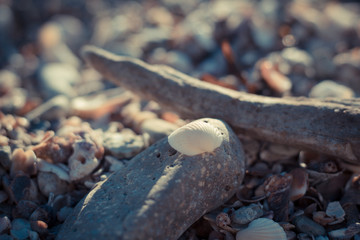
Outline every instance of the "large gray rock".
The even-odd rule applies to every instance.
[[[237,137],[227,125],[221,121],[213,119],[201,119],[200,121],[206,120],[222,132],[223,140],[222,144],[211,153],[204,153],[190,157],[180,153],[171,148],[166,137],[160,140],[132,159],[129,165],[112,175],[105,181],[97,185],[76,207],[74,211],[67,219],[63,225],[57,237],[58,240],[67,239],[176,239],[193,223],[207,212],[217,207],[229,199],[236,191],[240,185],[244,175],[244,155],[241,144]]]

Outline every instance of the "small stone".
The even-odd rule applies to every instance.
[[[284,145],[278,144],[270,143],[268,144],[264,144],[263,147],[260,152],[260,158],[265,161],[267,162],[271,162],[285,160],[296,156],[299,152],[299,150],[295,148]]]
[[[344,210],[338,201],[334,201],[329,203],[326,209],[326,214],[331,217],[335,217],[337,219],[343,219],[343,221],[345,216],[345,212]]]
[[[309,94],[309,97],[316,98],[325,98],[329,97],[338,98],[351,98],[355,97],[355,94],[353,90],[346,86],[335,82],[330,80],[326,80],[319,83],[312,88]]]
[[[111,156],[105,156],[106,163],[107,161],[110,165],[109,171],[111,172],[115,172],[121,169],[125,166],[123,162]]]
[[[7,70],[1,70],[0,73],[0,93],[3,94],[8,92],[14,89],[15,88],[20,87],[21,83],[20,79],[14,72]]]
[[[50,63],[45,65],[40,69],[38,78],[41,92],[43,96],[47,99],[53,98],[58,95],[63,95],[67,97],[73,97],[77,95],[74,90],[73,85],[80,80],[80,76],[78,70],[70,64],[60,63]]]
[[[16,218],[21,218],[28,219],[31,215],[38,207],[38,206],[35,202],[27,200],[20,200],[13,211],[13,217]]]
[[[55,195],[66,193],[69,189],[68,183],[65,181],[60,179],[56,174],[49,172],[39,172],[37,176],[37,181],[40,192],[47,197],[52,193]]]
[[[46,234],[48,231],[48,224],[45,222],[41,220],[33,220],[35,221],[30,221],[31,229],[36,232],[40,234]]]
[[[60,119],[68,115],[70,103],[68,97],[67,97],[63,95],[59,95],[50,99],[31,111],[27,113],[25,117],[30,121],[34,120],[39,118],[43,120],[53,120]]]
[[[11,227],[11,222],[7,216],[3,216],[5,217],[0,217],[0,234],[2,234],[8,231]]]
[[[285,48],[281,53],[281,57],[293,66],[300,65],[298,66],[307,67],[312,66],[313,62],[313,60],[311,56],[305,51],[294,47],[290,47],[292,48]]]
[[[178,126],[177,125],[161,119],[155,118],[153,119],[149,119],[144,121],[141,125],[141,132],[149,134],[150,138],[150,141],[153,143],[167,136],[180,127]]]
[[[24,150],[20,148],[16,148],[18,149],[15,149],[12,155],[12,165],[10,171],[10,176],[14,177],[16,174],[20,173],[24,173],[30,176],[35,175],[37,172],[37,159],[35,154],[32,150],[28,150],[24,152]]]
[[[234,212],[231,216],[232,221],[235,223],[241,224],[245,224],[249,223],[255,219],[256,219],[262,216],[264,212],[263,213],[263,208],[261,205],[257,204],[250,204],[249,206],[243,207],[242,207]]]
[[[128,133],[123,130],[122,132],[118,133],[109,133],[105,135],[104,140],[104,147],[106,151],[107,151],[113,156],[119,159],[128,159],[133,157],[143,150],[145,148],[146,144],[143,137],[141,136],[130,133]]]
[[[11,235],[5,234],[1,234],[0,236],[0,240],[13,240],[13,237],[9,236]]]
[[[309,218],[303,215],[299,216],[294,219],[294,224],[296,227],[298,231],[311,235],[318,236],[322,235],[326,235],[326,231],[325,228],[320,225]]]
[[[33,231],[29,231],[28,233],[29,235],[29,239],[32,240],[39,240],[39,234],[38,233]]]
[[[173,150],[165,138],[151,146],[131,160],[126,167],[113,174],[106,180],[97,185],[75,208],[73,213],[66,220],[57,236],[57,240],[69,239],[176,239],[192,224],[207,212],[219,206],[231,198],[240,186],[244,173],[244,154],[240,143],[237,137],[228,126],[221,121],[213,119],[202,119],[198,121],[206,120],[222,132],[223,141],[221,146],[214,150],[214,154],[206,153],[188,157]]]
[[[19,240],[25,240],[29,235],[29,230],[31,229],[29,221],[26,220],[21,218],[17,218],[19,219],[14,219],[12,222],[12,226],[10,232],[12,237]]]
[[[33,179],[25,175],[17,175],[11,182],[9,187],[9,192],[8,192],[10,199],[16,203],[17,203],[21,200],[36,200],[37,202],[38,193],[37,186]]]
[[[61,208],[57,213],[57,217],[58,221],[63,222],[64,222],[67,217],[72,213],[74,209],[70,207],[64,206],[66,207]]]
[[[0,164],[6,169],[4,170],[9,170],[11,166],[11,150],[10,146],[0,146]]]
[[[6,194],[7,193],[1,190],[0,191],[0,203],[2,203],[8,199],[8,195]]]
[[[73,145],[74,152],[69,159],[70,179],[73,181],[81,179],[90,174],[99,164],[100,160],[103,156],[104,152],[104,148],[97,143],[98,139],[94,139],[89,135],[85,135],[84,139],[75,141]]]

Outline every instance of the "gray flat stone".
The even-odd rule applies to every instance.
[[[105,181],[97,185],[76,207],[73,212],[66,220],[57,236],[57,240],[68,239],[122,239],[126,240],[133,239],[176,239],[193,223],[207,212],[217,207],[226,201],[236,192],[242,181],[244,174],[244,155],[241,144],[236,136],[228,126],[221,121],[213,119],[201,119],[201,121],[207,120],[211,124],[219,129],[223,134],[223,143],[214,152],[201,154],[190,157],[180,153],[171,148],[166,138],[159,141],[132,159],[128,165],[112,175]]]

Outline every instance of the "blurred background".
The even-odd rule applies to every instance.
[[[153,64],[166,64],[193,76],[209,82],[233,89],[271,96],[352,97],[360,95],[360,37],[360,5],[355,1],[287,0],[260,0],[256,1],[242,0],[235,1],[219,0],[206,1],[196,0],[129,1],[71,0],[0,0],[0,91],[2,98],[0,104],[3,112],[15,112],[23,114],[33,108],[23,109],[25,102],[36,102],[51,98],[59,94],[71,97],[88,94],[109,87],[94,71],[84,65],[80,56],[80,48],[86,44],[92,44],[122,55],[132,56]]]

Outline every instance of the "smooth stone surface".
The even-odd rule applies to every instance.
[[[151,142],[155,142],[167,136],[177,129],[178,128],[180,127],[175,124],[161,119],[155,118],[153,119],[148,119],[144,121],[141,125],[141,132],[149,134]]]
[[[207,212],[219,206],[229,199],[238,189],[243,179],[245,167],[244,155],[241,144],[237,137],[229,127],[221,121],[207,118],[198,121],[206,120],[222,132],[223,140],[222,144],[211,153],[206,153],[190,157],[179,153],[170,147],[167,138],[162,139],[132,159],[128,165],[112,175],[105,181],[97,185],[76,207],[73,212],[66,220],[57,236],[57,240],[68,239],[121,239],[125,240],[134,239],[177,239],[193,223]]]
[[[306,233],[310,235],[318,236],[327,234],[326,233],[326,231],[324,227],[319,224],[315,222],[309,218],[303,215],[299,216],[294,219],[294,224],[299,232]]]
[[[121,159],[125,159],[123,158],[129,159],[133,157],[143,150],[146,147],[147,143],[147,139],[140,135],[136,135],[130,132],[123,131],[119,133],[109,133],[105,134],[103,145],[106,151],[110,152],[111,155],[115,157]]]
[[[80,75],[77,69],[70,64],[60,63],[50,63],[45,65],[39,70],[39,74],[38,78],[39,80],[40,90],[44,97],[48,99],[54,97],[58,95],[64,95],[68,97],[72,97],[76,95],[73,86],[76,83],[80,80]]]
[[[309,97],[318,98],[325,98],[329,97],[342,98],[351,98],[355,97],[355,95],[354,91],[350,88],[344,85],[335,82],[330,80],[326,80],[319,83],[312,88],[309,94]]]

